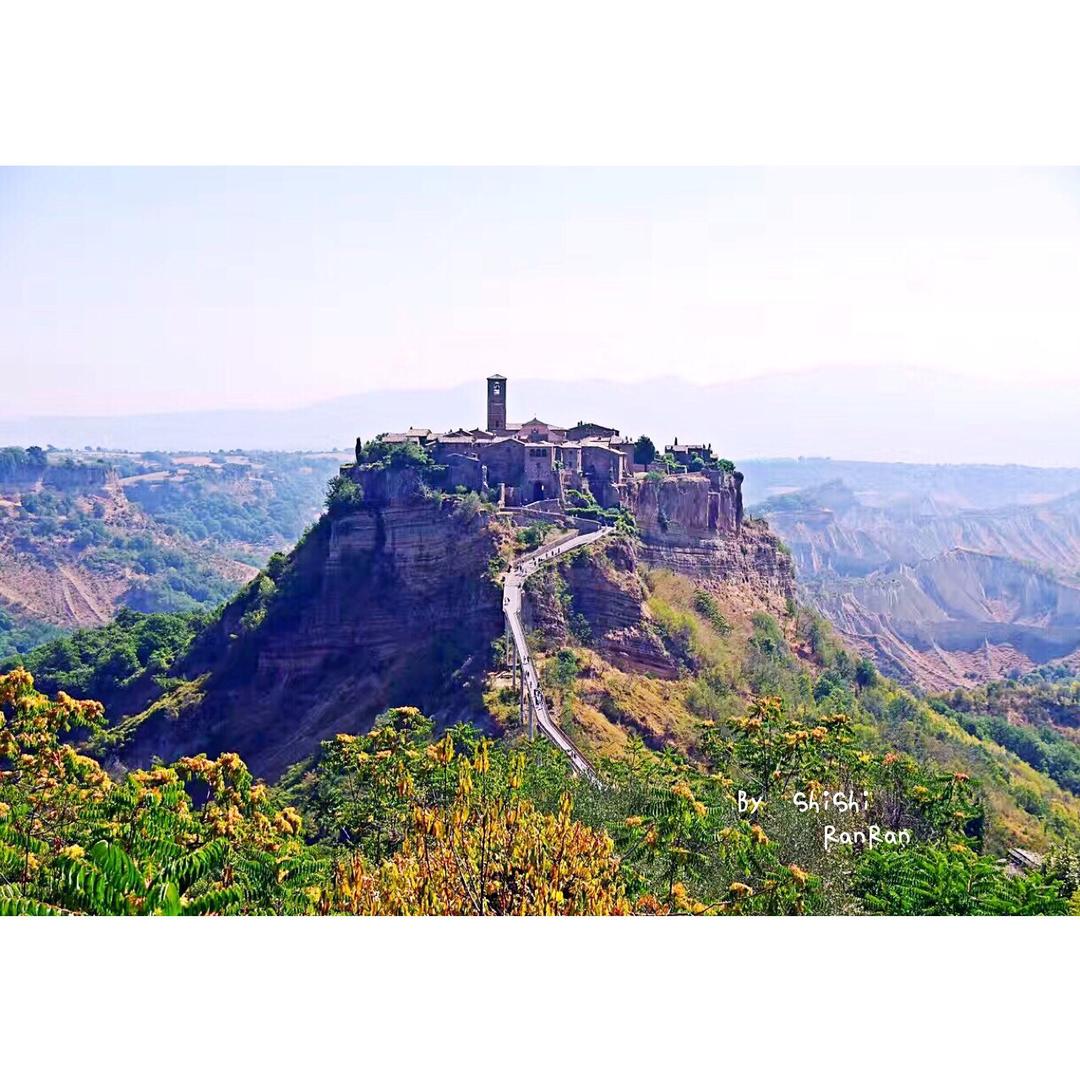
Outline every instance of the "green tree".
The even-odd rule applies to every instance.
[[[635,441],[633,455],[634,463],[646,466],[650,465],[657,457],[657,451],[655,445],[649,436],[643,434]]]

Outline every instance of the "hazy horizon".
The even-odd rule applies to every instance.
[[[219,433],[204,417],[321,416],[290,435],[306,446],[322,430],[329,445],[400,424],[440,424],[438,396],[456,404],[448,424],[483,420],[470,389],[498,370],[537,396],[519,418],[565,406],[569,386],[581,387],[581,404],[617,426],[732,440],[732,453],[1080,465],[1075,419],[1080,407],[1080,171],[1069,169],[89,169],[0,169],[0,442],[63,441],[61,430],[113,433],[144,446],[160,416],[164,445],[190,431],[195,442]],[[584,384],[616,386],[620,415],[608,415]],[[335,405],[361,396],[368,405],[352,420]],[[656,401],[656,378],[680,390]]]
[[[936,372],[900,368],[876,371],[871,378],[850,368],[821,369],[704,385],[669,376],[632,384],[599,379],[541,380],[518,377],[507,367],[510,420],[522,421],[536,414],[553,423],[571,424],[587,418],[616,426],[626,435],[649,434],[657,443],[706,441],[734,460],[805,457],[922,464],[977,464],[1080,468],[1080,441],[1074,436],[1077,401],[1071,384],[1013,386]],[[43,445],[139,450],[317,450],[352,446],[354,439],[421,425],[440,430],[483,424],[485,383],[480,379],[437,390],[376,390],[285,409],[216,409],[100,417],[0,417],[0,444]]]
[[[362,396],[373,391],[361,391],[351,394],[340,393],[317,397],[301,404],[290,403],[268,406],[246,405],[167,408],[106,413],[87,411],[22,413],[19,418],[46,421],[57,419],[96,419],[113,418],[121,421],[130,417],[200,415],[218,412],[288,412],[304,408],[318,408],[346,398]],[[766,376],[750,375],[740,378],[694,378],[674,376],[678,383],[704,389],[726,388],[753,383],[764,377],[780,379],[787,377],[825,375],[847,376],[872,379],[876,376],[937,377],[944,373],[932,368],[915,365],[899,365],[889,368],[864,369],[854,365],[825,365],[806,369],[779,370]],[[617,385],[627,389],[644,389],[671,381],[671,377],[663,374],[624,380],[587,377],[561,380],[520,376],[514,380],[530,384],[547,383],[563,385],[574,383],[601,383]],[[482,384],[476,380],[468,381],[458,380],[435,386],[399,389],[437,392],[460,390],[467,387],[475,390]],[[1059,376],[1040,381],[1040,388],[1063,388],[1080,391],[1079,380]],[[991,374],[974,380],[974,386],[982,382],[1008,386],[1009,382]],[[1024,381],[1029,384],[1033,381],[1027,377]],[[0,414],[0,426],[5,418]],[[376,391],[395,388],[376,388]]]

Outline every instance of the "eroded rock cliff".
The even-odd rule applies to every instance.
[[[884,502],[871,484],[858,493],[841,481],[775,497],[760,508],[793,551],[805,593],[856,648],[871,653],[884,672],[936,692],[1029,671],[1040,664],[1065,660],[1080,649],[1080,612],[1076,600],[1080,569],[1080,493],[1048,500],[1029,490],[1030,503],[968,509],[942,502],[930,492],[920,497]],[[996,479],[1005,498],[1010,470],[982,467],[988,481]],[[941,470],[942,494],[949,495],[948,470]]]
[[[455,709],[475,720],[484,715],[471,671],[486,662],[489,646],[502,629],[501,592],[489,571],[489,561],[496,555],[503,536],[491,517],[454,502],[416,497],[390,506],[358,507],[325,516],[283,565],[261,576],[227,607],[221,620],[201,638],[183,664],[182,676],[200,682],[198,695],[170,718],[168,709],[152,708],[140,722],[128,722],[133,734],[119,752],[127,763],[145,763],[155,755],[170,760],[183,753],[238,751],[259,775],[275,779],[286,766],[315,751],[320,741],[336,733],[364,730],[379,712],[394,705],[415,704],[436,717],[456,719]]]
[[[648,542],[675,543],[685,540],[704,540],[723,535],[736,535],[741,528],[743,515],[741,490],[742,474],[713,470],[690,474],[638,477],[628,487],[628,499],[643,538]]]
[[[684,539],[681,543],[655,543],[618,537],[597,548],[585,549],[533,578],[527,591],[527,623],[540,632],[549,647],[577,641],[589,644],[601,656],[621,671],[674,679],[679,673],[679,660],[668,650],[649,611],[643,577],[649,569],[666,569],[688,578],[722,598],[730,609],[744,613],[759,610],[784,611],[794,594],[794,574],[791,559],[762,522],[747,522],[737,535],[717,535],[699,540]]]
[[[667,678],[677,676],[677,662],[666,650],[649,617],[645,605],[646,593],[638,571],[637,545],[621,536],[596,549],[587,549],[531,579],[526,591],[525,625],[540,632],[547,647],[565,644],[576,638],[588,642],[598,653],[621,670]]]

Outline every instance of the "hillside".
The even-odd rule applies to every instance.
[[[279,557],[192,639],[158,675],[138,674],[104,696],[113,723],[98,745],[107,762],[135,766],[194,753],[238,752],[259,775],[277,779],[339,732],[365,732],[387,708],[417,706],[442,730],[463,722],[514,745],[523,737],[503,643],[498,574],[511,554],[544,534],[519,527],[512,512],[486,506],[474,496],[430,495],[408,480],[392,482],[389,499],[373,504],[338,501],[288,557]],[[948,712],[919,701],[837,647],[821,620],[795,604],[792,565],[762,522],[748,522],[735,534],[702,539],[681,534],[678,518],[681,479],[671,477],[673,518],[666,534],[620,535],[554,562],[527,583],[525,616],[552,714],[593,761],[629,761],[642,749],[700,763],[708,756],[710,728],[730,725],[761,697],[775,696],[794,716],[850,715],[860,742],[870,753],[904,752],[926,765],[979,778],[985,801],[985,842],[997,853],[1016,846],[1045,851],[1055,836],[1080,834],[1080,802],[1046,773]]]
[[[599,555],[584,555],[551,568],[533,590],[533,625],[566,727],[580,745],[601,756],[628,754],[636,738],[653,750],[673,749],[694,759],[703,752],[702,734],[741,715],[757,695],[777,695],[788,708],[816,715],[839,711],[858,719],[866,747],[903,751],[935,766],[981,778],[988,806],[987,832],[995,851],[1018,845],[1043,850],[1060,828],[1075,834],[1080,827],[1080,802],[1072,785],[1063,789],[1050,774],[984,729],[962,724],[951,709],[937,710],[860,664],[835,643],[829,629],[811,612],[791,603],[791,579],[721,571],[704,560],[696,569],[684,563],[679,573],[664,567],[664,552],[615,540]]]
[[[935,706],[953,717],[970,733],[989,738],[1006,747],[1031,766],[1050,776],[1066,790],[1080,796],[1080,682],[1077,678],[1078,665],[1071,673],[1059,665],[1040,669],[1019,680],[989,683],[970,691],[957,690],[935,701]]]
[[[129,764],[201,749],[234,748],[264,775],[275,776],[337,730],[360,730],[385,708],[405,703],[425,709],[439,724],[467,720],[489,730],[494,724],[482,697],[503,624],[498,573],[523,536],[551,527],[529,524],[531,510],[495,507],[476,494],[454,495],[430,491],[413,466],[379,466],[360,472],[365,492],[346,479],[331,500],[330,510],[287,558],[277,557],[222,613],[167,673],[180,684],[163,696],[151,682],[138,709],[125,696],[126,717],[118,734],[119,753]],[[736,533],[736,483],[714,492],[718,479],[683,474],[658,482],[638,480],[628,487],[645,546],[659,565],[694,565],[751,592],[757,585],[790,593],[790,568],[767,531],[755,526]],[[656,635],[645,630],[620,639],[627,653]],[[671,665],[661,649],[657,663]],[[579,513],[600,513],[595,504]]]
[[[0,901],[1,910],[127,912],[153,900],[118,890],[83,893],[71,883],[110,869],[81,842],[115,806],[179,806],[152,826],[177,846],[227,843],[235,869],[219,880],[216,846],[198,857],[205,876],[183,878],[169,910],[388,913],[564,912],[569,913],[1062,913],[1077,890],[1069,844],[1080,838],[1079,780],[1063,753],[1041,758],[953,702],[922,702],[840,648],[820,618],[795,604],[792,561],[762,521],[718,531],[699,527],[710,485],[673,475],[634,495],[639,527],[625,519],[595,543],[552,559],[526,581],[525,625],[551,714],[591,760],[601,786],[573,777],[564,756],[523,729],[505,647],[499,579],[508,559],[574,530],[573,521],[496,507],[475,495],[432,492],[413,468],[388,467],[366,477],[363,492],[339,483],[326,513],[287,556],[279,555],[219,613],[196,623],[127,616],[104,637],[31,655],[45,688],[101,690],[108,718],[62,698],[54,713],[36,700],[23,672],[0,677],[0,698],[41,742],[40,715],[77,728],[98,763],[79,766],[97,816],[64,819],[70,845],[57,861],[45,854]],[[821,838],[849,821],[842,808],[805,818],[798,801],[830,788],[868,791],[859,820],[904,837],[897,849]],[[119,651],[136,653],[142,666],[118,681],[96,665]],[[10,773],[0,780],[6,815],[22,796]],[[1019,877],[998,861],[1018,847],[1031,865]],[[185,783],[210,792],[203,807],[193,807]],[[750,814],[740,807],[747,791],[761,800]],[[458,867],[445,880],[429,859]],[[553,874],[566,885],[545,892]],[[8,832],[0,819],[0,859]]]
[[[336,461],[304,455],[175,455],[96,452],[64,453],[10,449],[0,452],[0,657],[27,649],[62,630],[103,625],[123,607],[146,612],[183,610],[222,602],[253,575],[275,549],[291,544],[318,512],[326,479]]]
[[[152,685],[142,711],[122,723],[120,754],[128,764],[201,751],[238,750],[260,775],[275,777],[336,732],[364,730],[384,708],[415,703],[443,722],[482,718],[481,690],[468,675],[477,663],[481,672],[502,625],[499,590],[489,568],[510,536],[489,514],[451,500],[418,500],[383,509],[347,509],[325,515],[287,559],[278,558],[232,601],[169,673],[181,682],[164,695]]]

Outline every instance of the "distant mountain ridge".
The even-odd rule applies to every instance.
[[[1080,384],[1000,383],[917,369],[897,368],[873,371],[840,367],[738,379],[736,361],[719,360],[717,369],[729,377],[701,386],[666,376],[635,384],[589,379],[566,381],[515,378],[511,362],[507,367],[509,418],[517,421],[535,415],[551,422],[599,421],[615,424],[626,434],[650,434],[658,444],[675,440],[712,442],[717,451],[734,459],[821,454],[861,460],[1026,462],[1033,465],[1080,467],[1080,441],[1075,436],[1075,417],[1080,411]],[[0,417],[0,445],[101,446],[136,450],[319,449],[351,446],[356,436],[421,426],[444,429],[481,424],[484,418],[484,384],[480,378],[442,390],[375,390],[285,410],[229,410],[118,417]]]
[[[754,509],[774,523],[794,552],[799,569],[809,577],[830,571],[845,575],[863,574],[917,562],[958,548],[1031,562],[1069,577],[1080,576],[1080,492],[1033,505],[1014,505],[981,510],[961,510],[925,499],[913,504],[890,507],[866,507],[843,482],[834,482],[793,495],[774,497]]]

